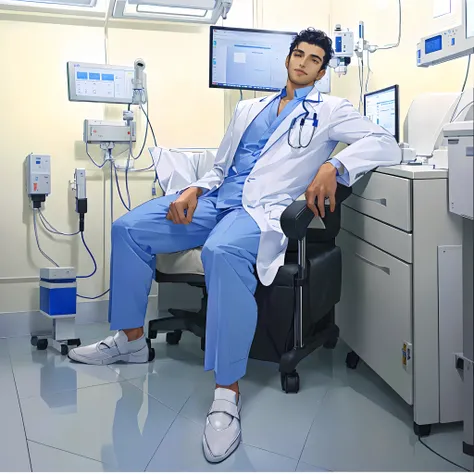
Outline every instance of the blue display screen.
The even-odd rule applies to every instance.
[[[443,50],[442,49],[442,38],[441,34],[431,38],[427,40],[425,40],[425,54],[429,54]]]
[[[86,80],[88,79],[88,75],[87,72],[77,72],[77,79]]]
[[[105,81],[114,81],[114,74],[102,74],[102,80]]]
[[[98,73],[89,73],[89,80],[93,80],[100,81],[100,74]]]

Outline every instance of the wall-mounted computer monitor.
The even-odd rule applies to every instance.
[[[290,47],[298,33],[221,27],[211,27],[210,40],[210,88],[217,88],[260,91],[271,92],[280,90],[286,85],[288,74],[285,65],[285,61],[289,53]],[[328,70],[325,78],[316,85],[319,91],[323,93],[330,93],[330,71]]]
[[[394,136],[398,143],[399,141],[400,120],[399,117],[399,85],[395,85],[390,87],[369,93],[364,95],[364,115],[370,119],[373,122],[381,126]]]

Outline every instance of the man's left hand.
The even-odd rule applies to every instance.
[[[312,210],[316,217],[325,218],[325,202],[326,198],[329,198],[330,204],[330,211],[334,212],[336,208],[337,172],[336,168],[331,163],[325,163],[320,168],[316,176],[308,188],[305,194],[308,208]]]

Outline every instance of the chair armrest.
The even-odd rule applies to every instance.
[[[283,213],[280,220],[282,229],[284,233],[288,238],[300,241],[306,236],[307,230],[313,220],[319,219],[324,225],[330,212],[329,204],[325,206],[326,212],[326,216],[324,219],[316,218],[311,210],[307,206],[306,201],[294,201]],[[339,208],[343,201],[347,199],[352,192],[352,188],[338,184],[336,192],[336,207]]]

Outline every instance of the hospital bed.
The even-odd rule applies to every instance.
[[[299,362],[321,346],[331,350],[336,346],[339,336],[339,330],[335,323],[335,306],[339,301],[341,292],[342,268],[341,250],[334,243],[340,229],[341,204],[351,193],[351,188],[337,186],[337,207],[335,213],[330,213],[327,207],[325,219],[315,218],[303,199],[295,202],[286,209],[281,218],[282,229],[289,240],[285,264],[280,269],[273,284],[267,288],[259,283],[256,294],[259,315],[255,336],[250,354],[250,358],[279,363],[282,388],[286,393],[298,393],[300,386],[300,380],[296,368]],[[205,327],[207,296],[203,268],[200,256],[201,248],[157,257],[156,282],[161,283],[184,283],[201,288],[203,293],[201,309],[196,312],[177,309],[168,309],[171,316],[150,321],[148,331],[149,338],[155,339],[159,333],[167,333],[166,340],[171,345],[179,344],[183,331],[190,331],[201,339],[201,348],[205,349]],[[164,193],[168,194],[198,179],[213,165],[213,156],[210,152],[193,153],[161,154],[157,149],[151,152],[161,160],[155,160],[158,178]]]

